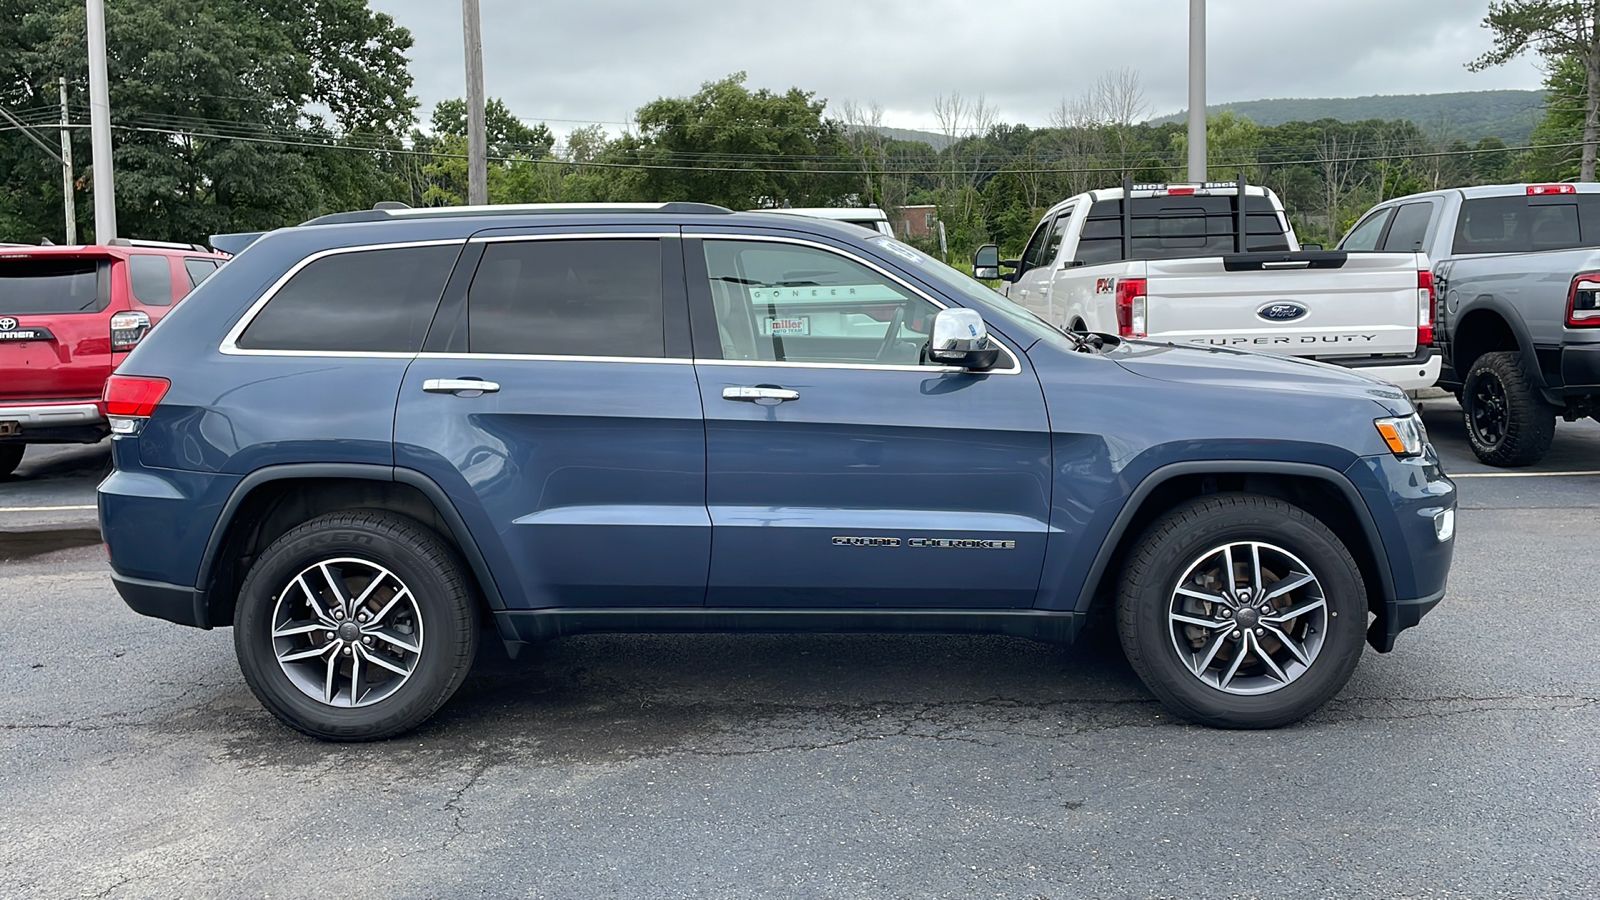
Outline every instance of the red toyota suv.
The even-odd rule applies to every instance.
[[[0,245],[0,478],[11,473],[20,462],[27,443],[94,443],[110,433],[100,398],[105,382],[115,368],[161,317],[228,258],[195,245],[122,240],[108,246],[50,246]]]

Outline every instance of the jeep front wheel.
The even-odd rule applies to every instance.
[[[251,568],[242,587],[235,615],[235,643],[243,676],[261,703],[285,724],[319,739],[353,741],[383,739],[415,727],[437,710],[459,687],[475,656],[478,633],[476,607],[461,564],[453,552],[430,531],[410,519],[380,511],[326,514],[289,531],[270,545]]]
[[[1225,728],[1271,728],[1294,722],[1313,712],[1342,688],[1355,668],[1363,649],[1367,607],[1365,591],[1358,567],[1340,540],[1312,515],[1279,499],[1250,494],[1221,494],[1193,501],[1169,513],[1145,532],[1127,566],[1118,601],[1118,625],[1124,651],[1134,670],[1169,710],[1190,721]]]
[[[1555,409],[1544,400],[1525,370],[1521,354],[1513,351],[1485,353],[1476,360],[1463,383],[1461,402],[1464,422],[1474,454],[1485,464],[1500,467],[1519,467],[1537,463],[1550,450],[1555,430]]]

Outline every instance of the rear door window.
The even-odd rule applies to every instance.
[[[134,299],[141,304],[149,306],[170,306],[173,301],[173,282],[171,264],[167,256],[155,255],[133,255],[128,258],[129,279]]]
[[[109,299],[106,279],[110,263],[96,259],[52,258],[5,258],[0,255],[0,314],[5,316],[95,312],[105,308]]]
[[[314,260],[295,274],[265,305],[236,342],[243,349],[349,353],[374,352],[415,352],[420,348],[460,248],[458,244],[340,252]]]
[[[1050,234],[1039,262],[1040,266],[1047,266],[1053,264],[1059,255],[1060,249],[1070,228],[1073,210],[1069,207],[1058,214],[1050,230]]]
[[[1338,246],[1340,250],[1359,252],[1375,251],[1385,228],[1395,209],[1391,207],[1370,214],[1356,225],[1344,238]]]
[[[664,358],[662,243],[655,239],[562,239],[497,242],[487,244],[468,294],[469,352],[533,355]]]
[[[1401,205],[1396,211],[1387,234],[1383,239],[1383,247],[1384,251],[1405,252],[1418,252],[1423,250],[1426,233],[1432,217],[1434,207],[1431,202],[1419,202]]]

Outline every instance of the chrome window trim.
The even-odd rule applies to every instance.
[[[941,310],[953,308],[875,262],[844,251],[834,246],[817,241],[784,236],[715,233],[684,228],[683,238],[793,244],[814,248],[840,256],[864,266],[876,272]],[[944,372],[964,372],[968,370],[957,367],[884,365],[862,363],[817,363],[752,360],[696,360],[697,364],[724,365],[790,366],[795,367],[903,371]],[[1014,375],[1021,374],[1020,353],[991,331],[990,337],[1011,359],[1010,367],[1003,369],[997,367],[973,374],[992,375]]]
[[[618,363],[642,364],[640,363],[656,363],[676,365],[690,365],[696,363],[694,359],[671,357],[632,357],[535,354],[421,352],[414,355],[416,359],[445,360],[561,361],[567,362]]]
[[[217,350],[226,355],[255,356],[309,356],[329,358],[412,358],[415,353],[392,351],[324,351],[239,348],[236,342],[265,306],[295,275],[315,261],[337,255],[369,251],[431,246],[459,245],[465,247],[465,238],[431,240],[383,243],[324,249],[303,258],[272,283],[256,301],[252,303],[224,337]]]

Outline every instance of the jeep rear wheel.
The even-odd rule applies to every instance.
[[[1175,714],[1195,722],[1224,728],[1271,728],[1294,722],[1313,712],[1343,687],[1359,661],[1364,641],[1366,595],[1357,565],[1339,539],[1311,514],[1278,499],[1248,494],[1224,494],[1193,501],[1171,512],[1145,532],[1127,566],[1118,601],[1119,632],[1128,661],[1153,693]]]
[[[1552,443],[1555,429],[1555,409],[1544,400],[1525,371],[1521,355],[1512,350],[1484,354],[1474,363],[1463,384],[1461,403],[1464,422],[1474,454],[1485,464],[1501,467],[1519,467],[1536,463],[1547,453]]]
[[[244,678],[263,705],[288,726],[324,740],[377,740],[414,728],[438,709],[458,688],[474,659],[478,635],[476,607],[459,560],[434,534],[412,520],[379,511],[323,515],[287,532],[266,549],[245,578],[235,615],[235,644]]]

